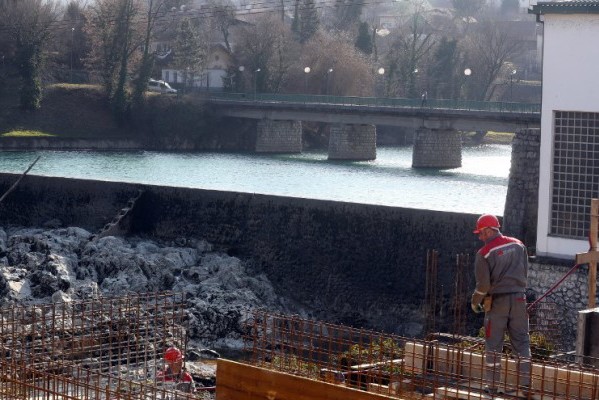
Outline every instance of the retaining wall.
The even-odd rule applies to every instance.
[[[438,293],[443,295],[438,307],[444,308],[445,318],[439,317],[437,327],[448,332],[453,325],[450,303],[454,288],[455,254],[462,253],[473,255],[480,244],[472,231],[477,215],[241,193],[35,176],[27,176],[0,206],[0,225],[42,226],[49,220],[60,220],[64,226],[79,226],[97,233],[129,200],[144,190],[133,211],[129,229],[134,234],[161,239],[196,237],[206,239],[222,250],[250,262],[249,267],[268,276],[278,292],[314,310],[312,317],[365,326],[403,335],[421,335],[424,324],[422,309],[425,291],[426,250],[439,250]],[[580,289],[587,273],[583,268],[562,286],[556,295],[565,337],[574,337],[576,312],[586,304],[586,291]],[[568,265],[547,265],[532,263],[529,284],[539,296],[568,269]],[[0,193],[4,193],[19,176],[14,174],[0,174]],[[471,315],[471,325],[481,326],[483,317]],[[464,299],[464,314],[469,312],[469,299]],[[470,282],[466,284],[468,293],[472,288]]]

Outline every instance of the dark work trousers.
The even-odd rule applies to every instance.
[[[485,374],[486,384],[492,387],[497,387],[500,381],[501,363],[501,355],[504,339],[504,333],[507,329],[517,364],[517,376],[511,377],[518,386],[530,386],[530,346],[529,325],[525,295],[520,293],[493,294],[493,303],[490,311],[485,314]]]

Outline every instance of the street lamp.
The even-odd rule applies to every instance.
[[[231,78],[231,91],[236,91],[240,89],[240,86],[244,87],[244,85],[242,86],[240,82],[243,78],[243,72],[246,68],[243,66],[239,66],[238,68],[239,74],[235,74],[231,75],[230,80]],[[236,82],[235,86],[233,80],[235,78],[236,78],[237,77]]]
[[[74,43],[74,32],[75,28],[73,26],[71,29],[71,41],[70,68],[70,82],[73,83],[73,63]]]
[[[383,67],[379,67],[377,70],[378,75],[380,76],[383,81],[383,95],[385,95],[384,84],[383,76],[385,72],[385,69]],[[375,87],[375,92],[376,90],[376,85]]]
[[[466,80],[470,75],[471,77],[472,72],[473,71],[469,68],[465,68],[463,72]],[[461,90],[464,83],[465,83],[465,79],[460,86],[459,95],[461,95],[462,90]],[[464,97],[466,97],[465,95]]]
[[[257,90],[257,78],[258,72],[262,71],[260,70],[262,69],[258,68],[254,71],[254,100],[256,100]]]
[[[305,77],[304,82],[304,93],[308,94],[307,93],[307,83],[308,75],[311,71],[311,68],[307,66],[307,67],[304,68]]]
[[[329,91],[329,76],[333,71],[332,67],[331,69],[330,67],[327,71],[326,76],[326,80],[325,93],[328,97]]]
[[[386,28],[375,28],[374,31],[375,32],[375,36],[373,36],[373,44],[374,58],[375,62],[378,61],[378,52],[376,36],[383,37],[383,38],[389,35],[390,31]]]
[[[514,68],[510,73],[510,102],[514,101],[513,100],[513,78],[517,72],[516,68],[515,70]]]

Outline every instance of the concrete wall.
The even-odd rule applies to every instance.
[[[554,13],[544,13],[543,34],[543,82],[541,128],[541,149],[539,189],[539,198],[537,252],[547,256],[572,259],[575,254],[587,251],[588,245],[587,240],[578,240],[559,237],[550,234],[551,207],[552,201],[552,178],[554,126],[554,111],[570,111],[599,112],[599,79],[597,79],[597,66],[599,62],[599,52],[588,50],[596,47],[596,39],[599,32],[599,15],[594,13],[586,14],[566,14],[558,11]]]
[[[374,125],[340,124],[331,125],[330,131],[328,155],[328,159],[335,160],[372,160],[376,159],[376,128]]]
[[[451,129],[431,129],[422,127],[417,129],[414,141],[412,166],[416,168],[456,168],[461,167],[462,161],[462,152],[461,135],[458,131]]]

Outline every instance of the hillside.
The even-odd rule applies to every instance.
[[[24,112],[18,109],[18,90],[15,83],[7,87],[0,97],[0,135],[17,130],[39,131],[47,134],[64,137],[83,138],[92,138],[96,137],[109,138],[130,136],[130,131],[117,125],[111,114],[108,104],[99,86],[85,85],[53,85],[46,88],[40,109],[34,112]]]

